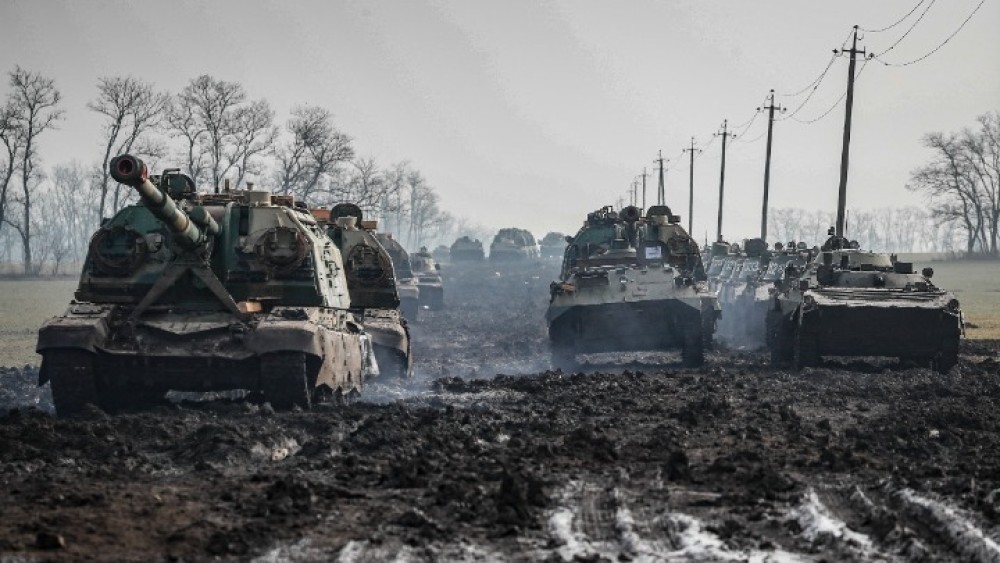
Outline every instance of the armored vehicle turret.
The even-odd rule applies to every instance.
[[[419,304],[433,310],[444,309],[444,294],[443,281],[440,271],[440,266],[428,251],[426,247],[422,247],[418,252],[410,254],[410,264],[419,289]]]
[[[705,347],[711,343],[720,311],[717,299],[707,288],[698,246],[679,224],[680,219],[665,206],[652,206],[644,217],[637,207],[626,207],[619,213],[608,207],[592,212],[566,248],[560,279],[550,285],[550,303],[546,314],[553,362],[556,367],[572,369],[579,353],[650,350],[680,348],[685,365],[696,366],[703,363]]]
[[[931,280],[933,270],[927,267],[920,273],[914,272],[912,263],[898,261],[894,255],[859,250],[859,245],[834,234],[823,246],[817,259],[800,271],[796,265],[786,266],[784,278],[778,285],[767,317],[768,340],[773,362],[780,365],[791,361],[796,369],[816,365],[823,356],[893,357],[926,365],[945,374],[957,363],[960,338],[963,330],[961,308],[955,296],[935,286]]]
[[[124,208],[102,225],[91,240],[76,295],[67,312],[46,322],[39,332],[37,350],[43,357],[39,383],[50,382],[58,415],[74,414],[89,402],[109,410],[148,405],[162,398],[168,390],[190,391],[245,390],[259,393],[277,409],[308,408],[317,397],[357,392],[375,367],[368,337],[352,311],[341,254],[308,213],[294,206],[291,198],[250,191],[206,195],[196,193],[192,179],[172,169],[150,177],[142,160],[123,154],[109,163],[113,179],[138,191],[141,203]]]
[[[457,239],[450,248],[450,259],[452,263],[467,262],[480,262],[484,260],[485,256],[482,242],[478,239],[473,239],[466,235]]]
[[[534,237],[529,231],[518,228],[505,228],[499,230],[491,244],[489,258],[491,262],[503,262],[533,260],[539,258],[539,249]]]
[[[411,267],[409,255],[402,245],[389,233],[377,233],[376,238],[391,257],[396,282],[397,290],[400,300],[400,309],[405,319],[412,323],[417,322],[420,305],[420,291],[416,277]]]
[[[374,221],[365,221],[360,206],[350,203],[341,203],[330,209],[315,209],[311,211],[339,249],[344,259],[345,272],[352,307],[362,319],[365,330],[371,338],[381,375],[404,378],[412,375],[411,341],[408,326],[400,311],[400,302],[392,260],[389,254],[377,239],[374,231],[377,225]]]

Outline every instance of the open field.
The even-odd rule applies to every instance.
[[[35,339],[38,328],[46,318],[62,313],[71,299],[77,283],[77,279],[57,279],[53,280],[0,280],[0,366],[20,366],[39,363],[39,357],[34,353]],[[1000,262],[988,261],[951,261],[929,262],[926,255],[901,255],[900,260],[913,260],[917,269],[930,265],[935,270],[934,283],[954,292],[962,304],[966,320],[976,326],[966,331],[969,339],[1000,339]],[[538,291],[543,292],[547,289],[544,283],[538,285]],[[538,322],[543,323],[540,313]]]
[[[77,283],[76,278],[58,278],[60,279],[0,280],[0,366],[22,366],[26,364],[39,364],[40,358],[34,351],[38,329],[45,319],[63,313],[73,296]]]

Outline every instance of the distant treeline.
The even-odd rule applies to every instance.
[[[951,223],[938,221],[930,211],[916,207],[911,206],[895,208],[891,207],[870,210],[848,210],[845,228],[847,238],[858,241],[862,248],[876,251],[909,253],[916,252],[964,253],[965,243],[962,232]],[[808,246],[821,245],[828,237],[828,229],[835,224],[836,212],[814,211],[797,208],[773,208],[769,211],[768,224],[769,242],[805,242]]]
[[[386,231],[394,233],[408,248],[451,242],[459,233],[481,236],[485,230],[442,210],[439,195],[416,167],[405,161],[382,166],[374,157],[357,155],[350,136],[336,128],[330,110],[310,104],[293,108],[287,122],[275,123],[275,112],[266,99],[252,99],[239,82],[227,82],[205,74],[193,79],[179,92],[158,91],[152,84],[128,75],[98,78],[94,97],[86,106],[101,118],[102,128],[93,135],[94,158],[88,162],[61,162],[46,168],[38,142],[64,119],[63,100],[54,80],[17,66],[8,73],[8,88],[0,113],[0,265],[19,261],[23,273],[60,272],[66,264],[80,262],[102,217],[108,217],[135,200],[134,191],[113,181],[108,174],[108,160],[124,152],[142,157],[153,171],[176,167],[195,180],[201,191],[218,191],[228,183],[233,189],[243,189],[251,182],[274,193],[291,194],[313,206],[328,206],[342,202],[355,202]]]

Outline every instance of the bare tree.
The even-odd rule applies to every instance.
[[[100,77],[97,84],[98,92],[97,98],[88,103],[88,108],[104,117],[104,149],[100,169],[97,173],[100,195],[98,218],[103,217],[111,181],[108,168],[109,161],[113,156],[124,153],[137,153],[141,156],[160,155],[163,150],[148,136],[162,123],[169,98],[169,94],[156,92],[151,84],[131,76]],[[117,186],[111,211],[117,211],[119,207],[119,192]]]
[[[246,93],[242,85],[236,82],[226,82],[207,75],[202,75],[192,80],[171,103],[168,120],[174,133],[185,140],[189,173],[195,178],[207,180],[217,193],[226,175],[233,171],[237,172],[237,184],[242,181],[247,173],[256,173],[257,159],[271,148],[276,134],[273,124],[273,111],[265,100],[248,102]]]
[[[0,170],[0,199],[0,230],[2,230],[6,217],[8,198],[8,191],[12,180],[18,168],[18,162],[23,140],[22,131],[18,122],[15,118],[16,113],[13,99],[9,98],[0,110],[0,140],[4,145],[4,158]]]
[[[41,75],[16,66],[9,74],[11,119],[22,140],[19,168],[22,189],[18,199],[21,209],[21,218],[13,222],[8,215],[3,219],[18,232],[22,242],[22,257],[25,274],[35,274],[37,270],[33,262],[31,245],[32,231],[31,217],[33,192],[41,180],[42,174],[38,167],[40,163],[40,157],[38,153],[38,137],[47,130],[54,127],[57,121],[63,117],[63,111],[57,108],[61,100],[61,94],[55,87],[54,81]]]
[[[278,164],[275,176],[275,181],[281,194],[294,194],[300,200],[316,203],[325,182],[329,182],[343,162],[349,161],[354,155],[351,138],[335,128],[332,122],[332,116],[328,110],[314,106],[304,106],[293,109],[291,118],[286,127],[292,138],[277,151],[276,159]]]

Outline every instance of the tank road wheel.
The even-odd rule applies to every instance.
[[[418,300],[412,299],[401,300],[400,306],[400,310],[404,318],[411,323],[416,323],[418,319],[419,305]]]
[[[278,352],[264,355],[261,361],[261,389],[265,398],[275,410],[290,410],[296,406],[305,409],[309,409],[311,405],[311,395],[306,367],[306,361],[305,354],[301,352]]]
[[[702,311],[701,319],[703,348],[711,351],[714,347],[714,334],[717,328],[717,315],[713,308],[706,311]]]
[[[946,374],[958,363],[959,347],[956,337],[955,341],[947,340],[942,344],[942,348],[934,358],[931,365],[934,370],[942,374]]]
[[[379,369],[379,374],[387,378],[398,379],[408,379],[412,377],[412,369],[409,365],[405,355],[394,349],[386,349],[380,346],[375,346],[375,354]]]
[[[69,349],[46,352],[44,358],[45,366],[50,382],[54,405],[58,416],[63,417],[79,414],[87,403],[98,405],[100,397],[95,383],[94,356],[86,351]]]
[[[566,372],[574,371],[578,366],[576,359],[576,346],[572,326],[564,320],[559,320],[550,325],[549,330],[551,361],[552,368]]]
[[[704,363],[704,356],[705,342],[702,325],[694,325],[686,328],[684,334],[682,352],[682,359],[685,367],[701,367]]]
[[[818,344],[816,335],[807,331],[803,331],[800,326],[795,335],[794,360],[794,369],[798,371],[804,368],[816,366],[819,362],[820,358],[818,352]]]
[[[767,335],[771,358],[771,365],[775,367],[781,367],[787,365],[792,358],[793,352],[793,334],[787,322],[779,312],[775,311],[769,311],[767,323],[768,335]]]

